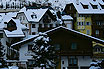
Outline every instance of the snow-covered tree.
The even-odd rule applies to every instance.
[[[47,68],[51,68],[55,67],[56,63],[55,58],[56,60],[56,54],[54,48],[55,47],[51,45],[51,41],[49,37],[48,38],[47,34],[40,33],[38,37],[34,40],[33,46],[33,50],[31,50],[35,53],[31,56],[33,56],[35,63],[34,61],[34,66],[37,67],[42,67],[43,69],[43,67]]]
[[[90,68],[88,69],[101,69],[97,61],[93,60],[90,64]]]
[[[5,66],[6,63],[3,57],[4,55],[4,46],[1,45],[1,42],[0,45],[0,68],[6,67]]]

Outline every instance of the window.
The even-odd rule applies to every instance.
[[[39,27],[42,28],[42,24],[39,24]]]
[[[62,64],[64,64],[64,61],[62,61]]]
[[[101,5],[100,3],[101,8],[104,9],[104,5]]]
[[[32,24],[32,28],[35,28],[35,24]]]
[[[23,17],[23,20],[25,20],[25,17]]]
[[[86,22],[86,25],[90,25],[90,22]]]
[[[35,35],[37,33],[33,32],[32,31],[32,35]]]
[[[50,24],[50,28],[54,27],[53,26],[53,24]]]
[[[96,52],[101,52],[101,48],[96,48]]]
[[[28,45],[28,51],[31,51],[32,50],[32,46],[34,45]]]
[[[81,3],[84,9],[88,9],[88,5],[84,5]]]
[[[93,5],[91,4],[93,9],[98,9],[97,5]]]
[[[56,24],[56,27],[60,26],[58,25],[60,24]]]
[[[48,24],[44,24],[44,27],[48,27]]]
[[[101,25],[101,22],[100,21],[96,21],[96,25]]]
[[[54,44],[55,48],[55,50],[60,50],[60,45],[58,44]]]
[[[22,19],[22,17],[20,17],[20,22]]]
[[[87,30],[86,33],[88,36],[90,34],[90,30]]]
[[[76,50],[77,48],[77,44],[76,43],[72,43],[71,45],[71,49]]]
[[[78,61],[76,57],[72,56],[70,57],[69,58],[69,66],[77,66]]]
[[[84,22],[78,22],[78,25],[84,25]]]
[[[96,30],[95,33],[97,36],[99,34],[99,30]]]
[[[62,68],[65,69],[65,67]]]
[[[0,38],[3,38],[3,33],[0,33]]]

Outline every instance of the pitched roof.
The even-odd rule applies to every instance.
[[[73,18],[69,15],[63,15],[62,18],[62,20],[73,20]]]
[[[28,11],[25,7],[19,11],[19,13],[23,12],[25,15],[28,21],[33,22],[39,22],[43,16],[47,11],[49,9],[28,9]],[[36,17],[32,17],[32,15],[34,16]]]
[[[7,37],[24,37],[25,36],[22,30],[23,28],[27,28],[25,26],[21,24],[19,19],[10,19],[12,20],[16,23],[17,29],[13,31],[4,30],[4,34],[5,33]]]
[[[69,0],[73,2],[70,2],[73,4],[79,14],[104,14],[104,10],[99,3],[102,3],[100,4],[104,5],[104,2],[101,0],[95,0],[97,1],[89,0]],[[88,9],[84,9],[83,6],[84,5],[88,5]],[[92,5],[96,5],[98,7],[95,9],[93,9]],[[82,4],[83,4],[83,5],[82,6]]]
[[[85,37],[91,40],[92,41],[98,42],[104,44],[104,40],[101,40],[101,39],[90,36],[79,32],[71,29],[66,28],[66,27],[61,26],[56,28],[55,28],[51,30],[45,32],[43,33],[47,34],[54,31],[61,29],[63,29],[76,34],[82,36],[80,37]],[[21,41],[11,45],[13,47],[20,44],[30,40],[32,39],[32,40],[36,38],[36,37],[40,35],[35,35],[30,38],[25,40],[23,40]]]
[[[4,15],[2,20],[0,24],[0,30],[4,30],[3,29],[5,26],[4,22],[9,22],[11,19],[15,21],[15,23],[20,24],[19,28],[20,26],[22,30],[23,29],[27,29],[27,27],[21,24],[19,20],[18,19],[14,19],[11,17],[15,17],[17,13],[6,13],[6,15]]]

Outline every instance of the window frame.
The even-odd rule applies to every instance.
[[[77,43],[73,42],[72,44],[71,42],[71,50],[77,50]]]
[[[34,24],[32,24],[32,28],[36,28],[36,25]]]

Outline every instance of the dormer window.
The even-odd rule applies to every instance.
[[[93,9],[98,9],[98,5],[95,5],[91,4],[91,5]]]
[[[88,5],[85,5],[81,3],[84,9],[88,9]]]
[[[37,18],[37,15],[33,12],[31,16],[33,18],[31,19]]]
[[[104,9],[104,5],[100,4],[101,8]]]

